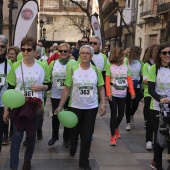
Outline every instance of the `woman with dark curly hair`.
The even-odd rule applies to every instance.
[[[153,125],[154,135],[154,158],[151,166],[152,168],[156,168],[158,170],[162,170],[162,153],[164,149],[157,143],[157,135],[159,123],[159,119],[158,114],[159,116],[160,108],[159,103],[163,103],[166,110],[168,114],[170,113],[170,109],[169,109],[168,105],[170,102],[170,44],[168,43],[164,43],[162,44],[161,44],[158,50],[157,54],[155,58],[155,63],[150,69],[148,79],[148,90],[152,98],[151,97],[150,110],[151,120]]]

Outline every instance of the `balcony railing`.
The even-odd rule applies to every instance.
[[[147,11],[140,13],[140,17],[147,16],[148,15],[152,15],[152,10],[148,10],[150,11]]]
[[[162,4],[157,7],[157,12],[158,14],[166,12],[169,10],[170,10],[170,2]]]

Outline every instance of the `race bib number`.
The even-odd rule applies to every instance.
[[[93,98],[93,87],[89,86],[82,86],[84,87],[80,87],[79,90],[79,95],[80,97]]]
[[[0,77],[0,86],[3,86],[5,83],[5,77]]]
[[[65,79],[57,79],[57,89],[60,90],[64,89],[64,83]]]
[[[31,90],[26,90],[24,94],[26,97],[37,97],[38,99],[38,92],[34,92]]]
[[[115,88],[119,90],[124,90],[127,86],[127,82],[126,77],[116,77],[116,81]]]

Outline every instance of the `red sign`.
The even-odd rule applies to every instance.
[[[21,17],[25,20],[29,20],[33,17],[33,13],[32,10],[31,10],[27,8],[23,10],[21,14]]]

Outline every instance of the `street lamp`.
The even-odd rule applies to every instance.
[[[40,40],[42,40],[42,30],[44,23],[43,19],[41,19],[39,23],[40,25]]]
[[[46,28],[43,28],[43,39],[47,38],[45,37],[46,33]]]
[[[18,3],[13,0],[9,0],[8,9],[9,7],[9,46],[13,46],[12,45],[13,36],[12,38],[13,32],[13,25],[12,14],[12,10],[14,10],[18,9]]]
[[[43,28],[42,32],[43,34],[43,39],[42,40],[43,46],[45,46],[46,38],[45,40],[46,36],[46,28]]]

